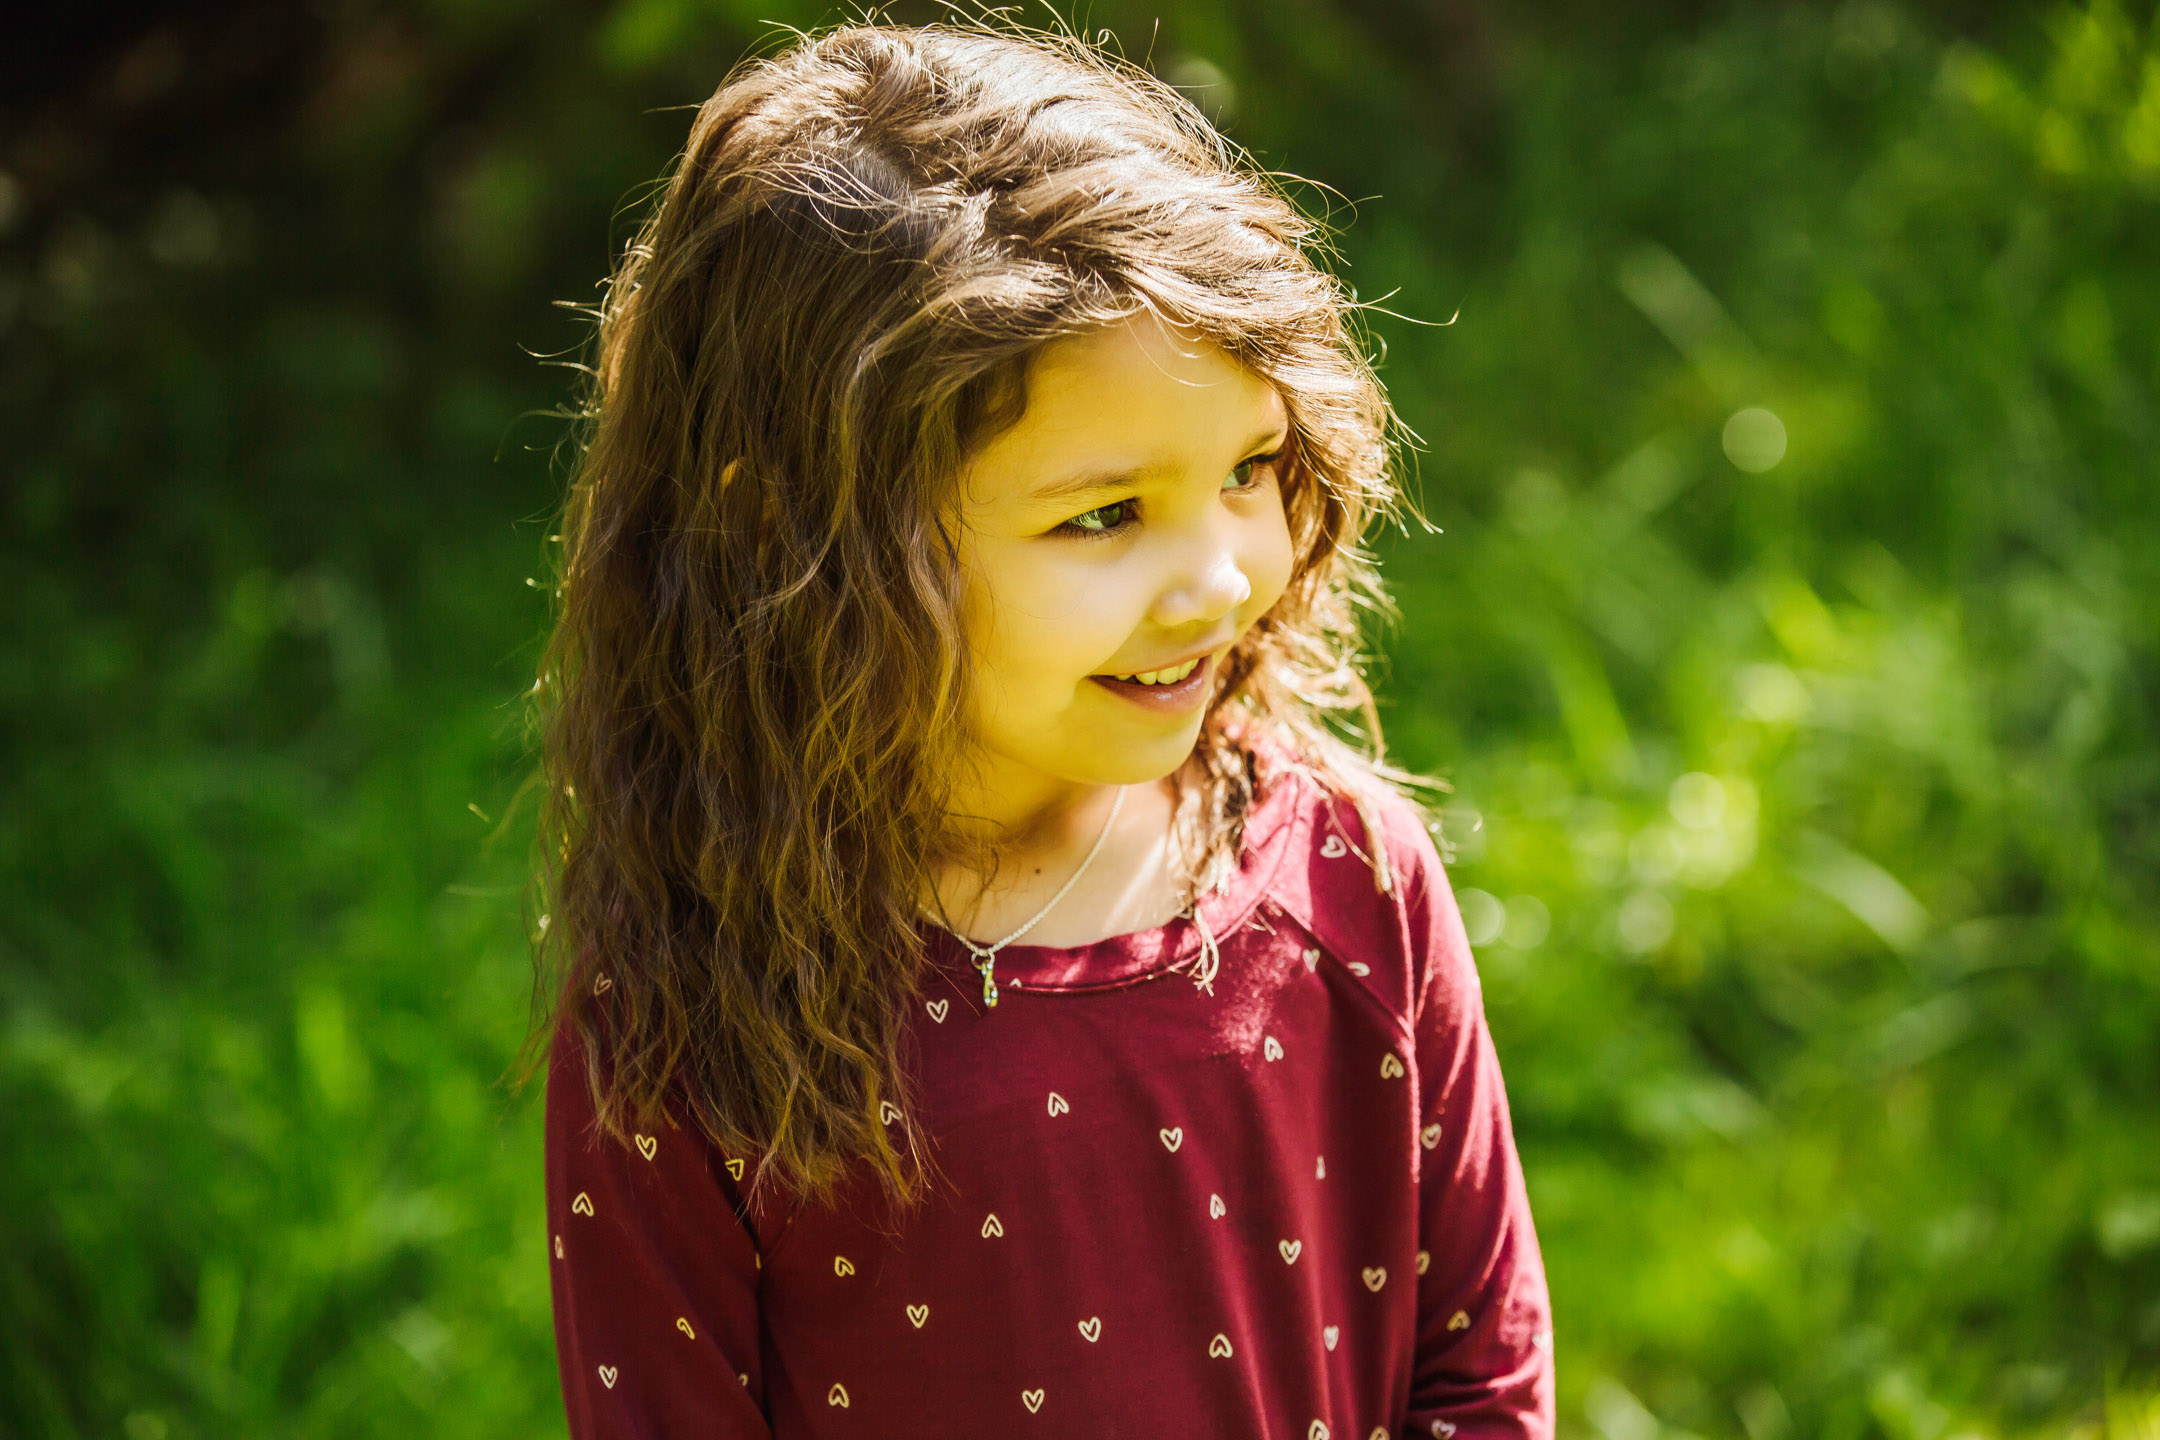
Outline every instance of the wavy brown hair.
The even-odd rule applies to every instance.
[[[1358,609],[1384,603],[1360,537],[1390,503],[1391,414],[1354,331],[1354,304],[1315,256],[1325,235],[1169,86],[1073,37],[986,28],[850,24],[741,65],[702,107],[671,177],[603,294],[580,462],[562,523],[559,616],[541,673],[549,906],[533,1049],[568,1026],[582,1042],[601,1125],[617,1134],[667,1114],[757,1165],[754,1184],[827,1200],[860,1159],[896,1200],[920,1197],[925,1159],[896,1045],[925,957],[915,907],[937,865],[968,854],[946,812],[970,685],[953,517],[962,460],[1023,409],[1028,361],[1047,344],[1146,311],[1221,348],[1281,392],[1292,428],[1281,479],[1297,558],[1288,591],[1230,655],[1194,754],[1178,774],[1177,827],[1195,895],[1235,870],[1263,736],[1338,793],[1367,804],[1385,768],[1359,658]]]

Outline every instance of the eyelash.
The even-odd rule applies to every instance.
[[[1129,515],[1117,524],[1099,529],[1091,529],[1080,525],[1078,521],[1113,510],[1129,511],[1137,502],[1133,500],[1123,500],[1098,507],[1073,518],[1058,526],[1052,533],[1070,535],[1088,539],[1102,539],[1121,533],[1133,523]],[[1250,466],[1256,470],[1264,466],[1271,466],[1280,461],[1284,452],[1280,450],[1268,454],[1252,457],[1233,468],[1233,472]],[[1230,493],[1249,493],[1257,482],[1249,480],[1247,484]]]

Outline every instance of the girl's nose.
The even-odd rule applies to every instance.
[[[1162,628],[1212,624],[1237,611],[1252,595],[1252,587],[1234,551],[1226,546],[1215,547],[1198,568],[1162,591],[1151,610],[1151,619]]]

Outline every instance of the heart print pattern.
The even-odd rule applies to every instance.
[[[1382,1293],[1391,1275],[1388,1265],[1360,1265],[1356,1260],[1338,1256],[1328,1234],[1315,1234],[1315,1253],[1300,1282],[1284,1275],[1278,1283],[1300,1287],[1339,1284],[1322,1278],[1352,1268],[1365,1291],[1376,1296]],[[1195,1154],[1178,1162],[1181,1173],[1189,1166],[1208,1167],[1215,1162],[1208,1129],[1196,1118],[1196,1124],[1189,1127],[1181,1123],[1159,1125],[1157,1136],[1167,1153],[1181,1156],[1188,1129],[1193,1131]],[[1389,1048],[1378,1058],[1377,1067],[1382,1083],[1406,1077],[1408,1056],[1414,1052]],[[1320,857],[1334,861],[1361,852],[1340,833],[1326,833],[1316,848]],[[1234,1360],[1239,1356],[1234,1340],[1226,1331],[1216,1331],[1206,1340],[1204,1350],[1209,1360]],[[1264,1065],[1271,1066],[1288,1061],[1288,1047],[1278,1034],[1263,1030],[1259,1049]],[[1099,1314],[1071,1320],[1084,1346],[1101,1346],[1104,1334],[1104,1320]],[[1072,1114],[1070,1098],[1053,1088],[1036,1092],[1043,1095],[1045,1120],[1055,1122]],[[1309,973],[1316,976],[1324,947],[1316,944],[1286,946],[1275,953],[1293,955]],[[899,1305],[907,1325],[918,1332],[926,1329],[932,1306],[925,1300],[915,1300]],[[1417,1146],[1428,1153],[1437,1150],[1445,1134],[1439,1118],[1416,1128]],[[1317,1336],[1328,1355],[1339,1355],[1346,1327],[1342,1322],[1321,1325]],[[1304,1258],[1303,1238],[1281,1237],[1277,1243],[1278,1254],[1286,1266],[1296,1267]],[[1046,1388],[1038,1385],[1022,1387],[1018,1393],[1025,1412],[1039,1415],[1046,1403]],[[1303,1030],[1291,1030],[1300,1037],[1300,1060],[1285,1067],[1294,1076],[1309,1063],[1308,1054],[1323,1049],[1322,1041],[1308,1037]],[[1069,1119],[1062,1134],[1069,1136],[1085,1133],[1092,1139],[1103,1118],[1097,1113],[1104,1108],[1096,1092],[1087,1092],[1096,1099],[1080,1132],[1073,1131]],[[840,1409],[849,1408],[852,1402],[847,1383],[829,1375],[828,1406]],[[1356,1153],[1347,1160],[1338,1155],[1342,1175],[1336,1183],[1356,1189],[1363,1183]],[[658,1136],[635,1132],[630,1138],[637,1152],[648,1162],[657,1162]],[[998,1212],[986,1212],[979,1226],[980,1237],[986,1240],[1003,1238],[1007,1232]],[[1338,967],[1360,978],[1370,978],[1375,968],[1350,954],[1337,954]],[[900,1106],[891,1098],[880,1098],[877,1108],[881,1124],[891,1126],[904,1120]],[[595,1202],[588,1191],[578,1191],[570,1205],[571,1212],[579,1217],[596,1218]],[[1331,1440],[1330,1423],[1322,1417],[1312,1417],[1302,1434],[1303,1440]],[[831,1254],[832,1273],[839,1279],[857,1276],[857,1264],[846,1254]],[[932,1024],[943,1025],[950,1017],[949,999],[926,1000],[925,1009]],[[1228,1226],[1210,1233],[1221,1239],[1209,1243],[1238,1246],[1249,1243],[1239,1227]],[[1207,1198],[1207,1214],[1213,1221],[1226,1219],[1229,1208],[1222,1194],[1210,1192]],[[622,1374],[616,1364],[596,1366],[601,1383],[609,1392],[618,1387]],[[1107,1362],[1118,1363],[1118,1344],[1134,1345],[1135,1337],[1120,1330],[1110,1346],[1098,1352]],[[1452,1440],[1457,1428],[1452,1421],[1433,1419],[1429,1429],[1435,1440]],[[848,1380],[866,1387],[866,1404],[875,1412],[879,1403],[870,1397],[881,1394],[864,1374],[850,1374]],[[728,1177],[741,1182],[747,1166],[742,1158],[721,1157]],[[692,1342],[698,1341],[697,1329],[686,1315],[672,1318],[675,1330]],[[1447,1330],[1458,1332],[1471,1328],[1472,1321],[1466,1310],[1458,1310],[1446,1321]],[[1427,1275],[1432,1253],[1422,1249],[1414,1251],[1416,1275]],[[1314,1155],[1313,1181],[1324,1181],[1329,1177],[1325,1155]],[[1002,1201],[1015,1210],[1016,1217],[1025,1218],[1025,1197],[1003,1196]],[[1246,1207],[1257,1215],[1270,1209],[1268,1195],[1255,1197]],[[1361,1312],[1353,1313],[1349,1324],[1364,1334],[1372,1333]],[[1389,1440],[1391,1432],[1384,1426],[1373,1426],[1365,1440]],[[551,1236],[556,1259],[564,1258],[566,1248],[563,1234]],[[1349,1422],[1349,1416],[1337,1416],[1347,1426],[1341,1440],[1351,1440],[1360,1433]],[[1288,1222],[1285,1227],[1302,1224],[1300,1212],[1283,1212],[1281,1223]],[[979,1017],[972,1008],[960,1033],[972,1036],[972,1023]],[[604,993],[611,984],[603,975],[594,982],[594,993]],[[1373,1072],[1363,1066],[1375,1063],[1369,1059],[1352,1062],[1368,1077]],[[941,1321],[941,1332],[950,1328],[956,1321],[949,1317]],[[1317,1056],[1318,1062],[1334,1064],[1334,1055]],[[1253,928],[1276,933],[1272,928],[1258,923]],[[1026,1227],[1021,1233],[1032,1235],[1039,1227]],[[750,1377],[745,1373],[738,1377],[747,1388]],[[1270,912],[1278,916],[1288,913],[1279,907]],[[1317,1290],[1315,1299],[1327,1295],[1328,1290]],[[1225,951],[1229,950],[1227,935],[1222,943]],[[603,1194],[614,1195],[618,1191],[603,1189]],[[1369,1417],[1360,1416],[1360,1423],[1369,1423]],[[1335,1291],[1336,1303],[1340,1303],[1340,1290]],[[889,1309],[884,1324],[891,1325]],[[1138,1340],[1142,1344],[1150,1343],[1150,1337]],[[650,1376],[640,1383],[651,1385]],[[1408,1299],[1389,1302],[1408,1304]],[[1375,1314],[1393,1314],[1392,1309]],[[1322,1194],[1326,1191],[1312,1191],[1307,1194]],[[1400,1090],[1386,1093],[1400,1096]],[[634,1365],[640,1357],[632,1355]]]

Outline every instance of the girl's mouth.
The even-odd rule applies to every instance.
[[[1207,694],[1212,678],[1214,656],[1210,654],[1162,670],[1122,676],[1095,675],[1088,678],[1111,692],[1154,711],[1165,713],[1175,713],[1191,708]]]

